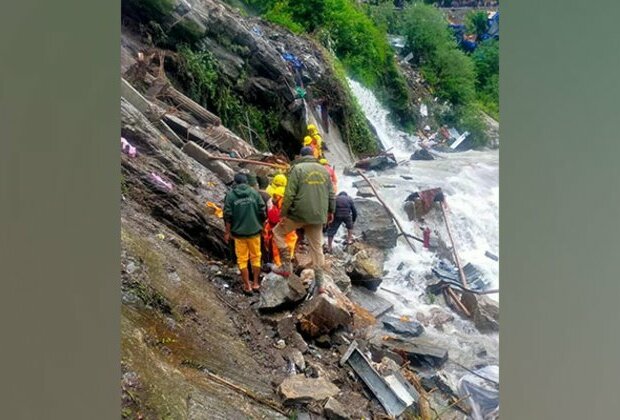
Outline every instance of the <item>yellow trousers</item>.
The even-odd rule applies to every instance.
[[[234,238],[235,247],[235,251],[237,259],[237,264],[240,269],[247,269],[249,261],[253,267],[261,268],[261,238],[260,234],[253,237],[247,238]]]

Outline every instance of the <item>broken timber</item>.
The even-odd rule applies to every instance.
[[[197,118],[205,123],[217,126],[221,125],[221,121],[218,116],[210,112],[200,105],[171,86],[169,81],[162,82],[160,78],[155,78],[154,76],[147,74],[145,78],[147,82],[152,85],[152,89],[149,89],[149,94],[153,96],[161,96],[169,98],[181,108],[189,112]]]

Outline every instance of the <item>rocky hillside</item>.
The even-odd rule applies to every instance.
[[[153,40],[153,26],[139,22],[135,15],[125,15],[121,43],[121,136],[126,142],[121,155],[121,320],[122,418],[170,419],[305,418],[381,418],[387,412],[374,393],[350,368],[339,363],[355,341],[371,367],[385,377],[402,371],[422,395],[401,414],[402,418],[425,417],[429,404],[446,418],[460,418],[471,409],[457,398],[454,386],[442,380],[441,371],[448,359],[448,350],[426,339],[423,328],[447,325],[458,318],[445,303],[430,316],[415,320],[389,319],[391,304],[373,293],[382,281],[385,255],[396,244],[398,232],[387,212],[373,200],[358,200],[359,212],[369,216],[356,229],[361,241],[327,258],[327,295],[305,300],[312,274],[306,254],[298,254],[299,276],[287,280],[266,273],[259,295],[244,297],[230,247],[223,242],[224,223],[210,205],[220,208],[235,171],[245,168],[269,177],[299,149],[300,137],[307,122],[327,122],[330,152],[340,164],[351,164],[351,135],[364,129],[352,116],[350,95],[324,51],[309,40],[257,19],[241,16],[226,5],[212,0],[193,0],[191,19],[201,34],[191,55],[170,41]],[[188,70],[196,51],[209,52],[201,65],[216,64],[207,80]],[[496,329],[498,316],[475,300],[468,307],[488,322],[484,328]],[[264,113],[250,122],[253,132],[246,135],[252,107],[273,112],[273,124],[258,133]],[[306,95],[294,88],[301,82],[282,55],[288,52],[304,61],[301,79]],[[228,126],[239,121],[230,111],[242,112],[246,125]],[[201,82],[218,83],[215,96]],[[269,140],[268,148],[280,155],[267,154],[260,135]],[[268,165],[248,164],[234,159],[251,159]],[[220,97],[229,98],[222,104],[214,101]],[[425,393],[440,386],[442,391]]]

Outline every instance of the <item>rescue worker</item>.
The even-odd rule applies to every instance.
[[[229,243],[231,236],[234,240],[235,252],[243,284],[244,294],[251,295],[253,291],[258,291],[260,287],[259,280],[261,265],[261,232],[266,215],[265,204],[257,191],[248,185],[247,175],[239,173],[234,176],[235,185],[231,191],[226,195],[224,208],[225,232],[224,239],[225,243]],[[251,285],[249,279],[248,262],[252,265],[253,282]]]
[[[333,250],[332,247],[333,239],[342,223],[345,224],[347,231],[347,238],[346,243],[348,244],[352,243],[353,237],[353,230],[354,224],[357,218],[357,211],[351,197],[345,192],[345,191],[341,191],[336,198],[336,207],[334,221],[328,225],[327,232],[328,239],[327,252],[331,254]]]
[[[313,150],[309,147],[303,147],[300,153],[301,157],[293,162],[290,171],[281,210],[281,220],[273,230],[275,239],[282,261],[282,268],[275,273],[288,277],[293,271],[290,253],[284,238],[291,232],[303,227],[309,244],[312,267],[315,272],[315,279],[318,293],[324,293],[323,282],[323,272],[324,258],[322,246],[323,240],[323,225],[333,222],[335,207],[335,199],[332,185],[327,170],[313,156]]]
[[[304,139],[303,143],[304,147],[308,147],[312,148],[313,152],[313,156],[317,159],[319,159],[321,154],[321,152],[318,146],[316,141],[311,137],[307,135]]]
[[[334,169],[325,158],[323,158],[318,161],[326,168],[330,176],[330,180],[331,180],[333,186],[334,192],[335,194],[337,191],[337,179],[336,174]]]
[[[272,193],[267,205],[267,218],[263,230],[263,238],[268,251],[272,258],[270,262],[273,262],[276,267],[281,267],[282,264],[279,251],[273,238],[273,228],[281,221],[281,210],[284,198],[285,190],[283,185],[272,190]],[[291,257],[293,260],[298,237],[295,229],[285,236],[285,241]]]
[[[313,148],[313,154],[316,159],[321,158],[323,154],[322,150],[323,146],[323,142],[318,130],[315,125],[309,124],[307,127],[307,134],[303,142],[304,147],[309,146]]]
[[[276,190],[280,187],[286,187],[287,181],[287,179],[285,175],[280,173],[280,174],[275,175],[270,185],[264,190],[269,194],[270,198]]]

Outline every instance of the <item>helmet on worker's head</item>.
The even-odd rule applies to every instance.
[[[322,157],[319,161],[320,164],[324,165],[328,164],[328,163],[327,159],[323,158]]]
[[[278,186],[272,190],[272,197],[276,198],[280,197],[284,197],[285,189],[285,187],[283,186]]]
[[[310,123],[307,127],[307,130],[311,135],[319,133],[318,132],[317,127],[315,125],[311,124]]]
[[[274,186],[279,187],[285,187],[287,183],[287,179],[285,175],[283,174],[279,174],[275,175],[272,182]]]
[[[306,136],[305,138],[304,136],[303,144],[304,146],[308,146],[312,144],[313,140],[310,136]]]

